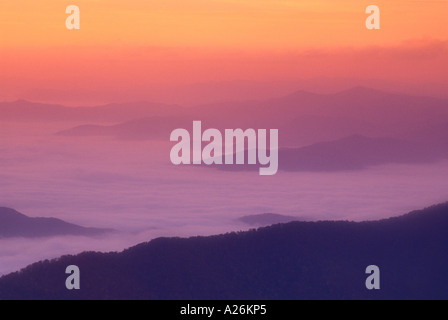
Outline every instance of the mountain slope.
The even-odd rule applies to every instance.
[[[86,228],[65,222],[61,220],[53,218],[30,218],[12,209],[0,207],[0,239],[3,238],[19,237],[32,238],[56,236],[65,235],[88,236],[92,236],[106,233],[112,231],[106,229]]]
[[[312,223],[296,222],[278,225],[248,232],[210,237],[158,239],[132,248],[121,253],[86,253],[76,256],[67,256],[55,261],[37,263],[18,273],[11,274],[0,279],[0,299],[7,299],[339,299],[448,299],[448,276],[446,272],[448,265],[448,203],[399,217],[375,222],[354,223],[348,222],[322,222]],[[81,291],[69,291],[65,289],[65,268],[70,265],[78,265],[81,271]],[[365,286],[366,268],[370,265],[379,265],[381,272],[381,291],[368,291]]]

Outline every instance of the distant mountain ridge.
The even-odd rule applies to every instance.
[[[363,169],[372,166],[390,164],[418,164],[431,163],[448,158],[448,153],[443,147],[431,147],[424,143],[416,143],[409,141],[385,137],[379,138],[371,138],[358,135],[354,135],[333,141],[317,143],[303,148],[280,149],[280,163],[279,168],[288,171],[332,171],[355,170]]]
[[[35,103],[23,100],[11,102],[4,102],[0,103],[0,121],[64,121],[71,122],[75,121],[96,122],[115,122],[126,121],[138,118],[153,116],[169,116],[179,115],[184,113],[184,108],[174,105],[145,102],[134,102],[119,104],[110,104],[102,106],[84,107],[68,107],[61,105],[53,104]]]
[[[53,218],[31,218],[24,215],[15,210],[8,208],[0,207],[0,239],[5,238],[19,237],[30,238],[34,238],[71,235],[76,236],[93,236],[113,232],[113,230],[108,229],[90,228],[86,228],[57,219]]]
[[[75,256],[66,256],[56,260],[36,263],[21,271],[0,278],[0,299],[218,299],[268,300],[287,299],[448,299],[448,256],[448,202],[399,217],[373,222],[295,222],[267,227],[254,231],[209,237],[197,237],[188,239],[162,238],[138,245],[121,253],[85,253]],[[65,268],[70,265],[77,265],[81,271],[81,290],[70,291],[65,289]],[[366,267],[377,264],[381,272],[381,290],[371,291],[366,289]]]
[[[359,135],[352,135],[338,140],[321,142],[299,148],[281,148],[278,150],[279,164],[279,170],[293,172],[332,172],[361,170],[375,166],[393,164],[427,164],[434,163],[448,159],[447,141],[442,142],[442,139],[437,139],[421,141],[416,142],[386,137],[372,138]],[[260,164],[252,165],[245,164],[239,165],[220,165],[202,166],[228,171],[254,171],[259,170]],[[248,159],[248,151],[245,149],[245,159]]]
[[[162,139],[166,140],[169,136],[173,128],[181,127],[189,123],[176,116],[171,117],[151,117],[128,121],[114,125],[83,125],[56,133],[58,136],[72,136],[76,137],[89,136],[109,136],[121,139],[131,139],[135,140],[148,139]]]
[[[339,139],[353,135],[360,135],[368,137],[383,137],[400,138],[411,132],[425,130],[429,127],[439,126],[448,123],[448,100],[425,97],[416,97],[390,93],[360,87],[334,94],[317,94],[300,91],[284,97],[263,101],[231,102],[206,106],[183,108],[179,112],[168,114],[162,109],[156,107],[151,115],[129,119],[129,115],[118,123],[108,126],[97,126],[91,123],[87,126],[71,128],[58,133],[67,136],[105,135],[118,138],[149,139],[167,138],[172,130],[180,128],[191,130],[192,120],[201,120],[205,128],[216,128],[221,130],[233,128],[278,129],[280,133],[279,142],[280,147],[289,147],[302,146],[324,141]]]

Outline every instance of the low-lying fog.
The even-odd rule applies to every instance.
[[[97,137],[74,138],[55,136],[55,132],[77,125],[56,123],[51,125],[0,123],[0,206],[9,207],[31,217],[54,217],[83,226],[117,229],[117,233],[99,238],[65,237],[38,239],[0,239],[0,274],[12,272],[39,260],[88,251],[120,251],[130,246],[162,236],[178,236],[209,235],[233,231],[246,230],[251,227],[237,221],[240,216],[271,213],[294,216],[304,220],[375,220],[403,214],[413,210],[448,200],[448,161],[432,165],[388,165],[360,171],[329,173],[293,173],[280,171],[276,176],[261,176],[256,172],[231,172],[192,166],[174,167],[169,160],[170,142],[148,141],[128,141]]]

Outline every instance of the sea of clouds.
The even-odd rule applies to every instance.
[[[361,171],[338,172],[334,173],[280,172],[274,176],[260,176],[255,172],[230,172],[194,166],[173,166],[169,159],[170,144],[165,141],[126,141],[100,137],[73,138],[55,136],[54,132],[71,126],[58,124],[44,126],[20,124],[0,127],[0,206],[13,208],[31,217],[54,217],[87,227],[113,228],[118,231],[114,234],[96,238],[76,237],[59,237],[39,239],[0,239],[0,275],[15,271],[37,261],[87,251],[120,251],[133,245],[163,236],[182,236],[209,235],[250,229],[237,220],[240,216],[268,213],[275,213],[293,216],[306,221],[331,220],[375,220],[399,215],[437,203],[448,201],[448,162],[429,165],[388,165]]]

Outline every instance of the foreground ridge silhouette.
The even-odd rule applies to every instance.
[[[85,253],[75,256],[66,256],[57,260],[36,263],[19,272],[0,278],[0,299],[448,299],[448,255],[448,202],[399,217],[373,222],[292,222],[245,232],[208,237],[197,237],[188,239],[172,238],[162,238],[138,245],[121,253]],[[65,287],[65,268],[70,265],[78,265],[81,271],[81,290],[68,291]],[[378,265],[381,271],[381,290],[370,291],[365,288],[365,270],[368,265]]]

